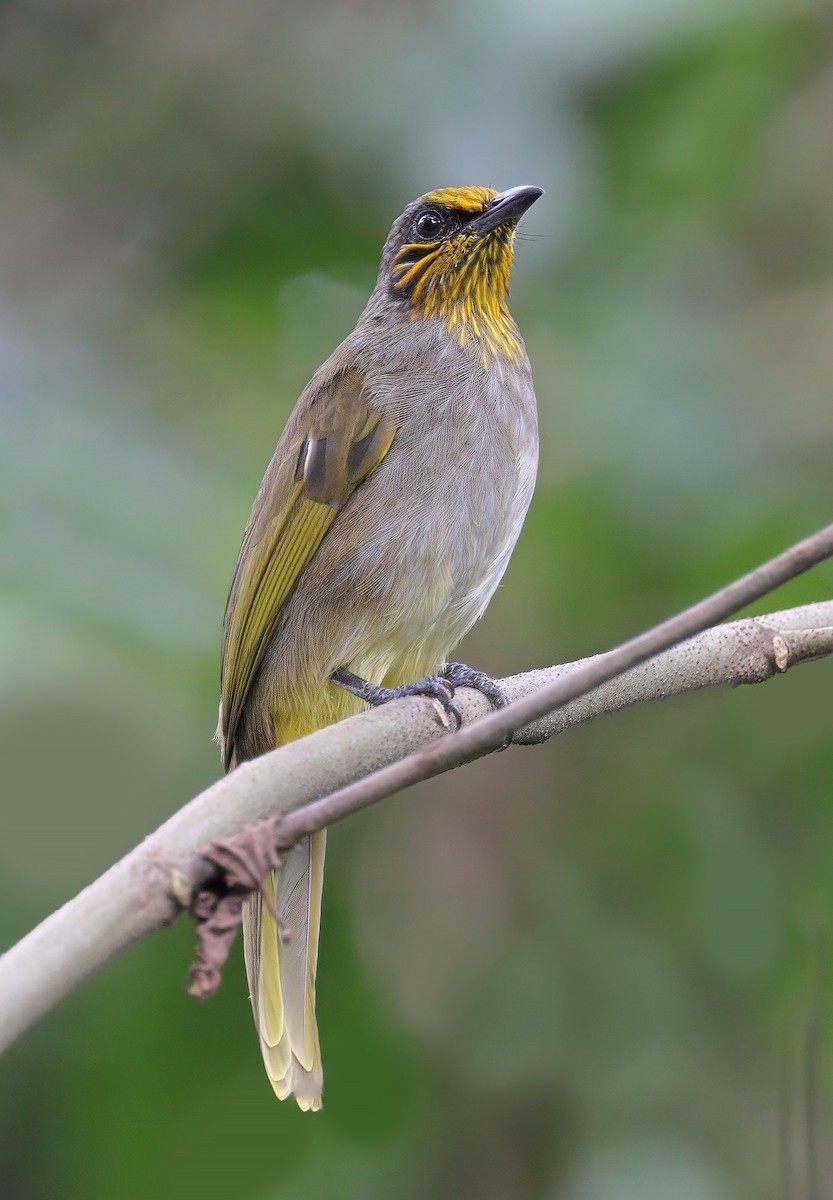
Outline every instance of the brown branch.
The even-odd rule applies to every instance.
[[[734,611],[833,553],[833,526],[828,527],[706,600],[610,652],[568,667],[502,681],[513,702],[507,709],[481,716],[486,702],[466,689],[458,697],[467,725],[457,733],[443,737],[431,701],[406,700],[354,717],[242,765],[185,806],[142,844],[0,958],[0,1048],[6,1046],[104,962],[135,939],[171,921],[201,888],[213,871],[202,852],[214,841],[231,837],[254,822],[283,812],[277,841],[283,846],[419,779],[427,778],[499,746],[510,732],[520,730],[517,741],[538,741],[557,731],[566,713],[584,697],[593,711],[604,683]],[[727,681],[767,677],[789,663],[831,652],[832,607],[819,605],[787,613],[760,619],[779,632],[769,637],[769,656],[758,647],[744,657],[754,664],[728,673]],[[611,708],[675,692],[668,684],[666,663],[653,690],[643,674],[635,676],[631,700],[623,692],[610,698]],[[713,673],[692,667],[685,690],[720,682]],[[563,706],[553,720],[545,716],[557,706]]]

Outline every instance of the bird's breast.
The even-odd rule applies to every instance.
[[[297,710],[313,714],[319,725],[342,716],[357,704],[326,682],[339,665],[371,680],[390,684],[421,678],[436,670],[486,607],[505,570],[531,500],[537,462],[536,408],[528,369],[487,370],[455,349],[448,360],[426,355],[427,368],[365,370],[376,406],[395,416],[396,434],[384,459],[352,495],[299,580],[269,651],[259,684],[281,730]]]
[[[367,561],[369,584],[380,587],[397,638],[424,645],[425,670],[443,658],[482,613],[504,573],[531,500],[537,464],[537,430],[534,395],[529,375],[513,370],[502,373],[475,370],[451,386],[424,389],[423,406],[410,405],[387,460],[378,469],[373,492],[368,488],[367,501],[376,503],[372,523],[378,530],[372,561]]]

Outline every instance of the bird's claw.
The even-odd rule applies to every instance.
[[[451,662],[444,664],[440,674],[431,678],[390,688],[372,684],[344,668],[339,668],[330,676],[333,682],[372,706],[379,706],[395,699],[413,696],[421,696],[433,700],[439,708],[443,724],[449,729],[459,730],[462,725],[462,714],[454,700],[456,687],[468,687],[481,692],[497,710],[510,704],[509,698],[493,679],[484,673],[476,671],[462,663]],[[510,735],[498,749],[506,749],[512,740]]]
[[[511,703],[508,696],[491,677],[484,673],[477,671],[463,663],[449,662],[442,666],[442,677],[449,681],[454,687],[468,687],[478,691],[491,703],[496,710],[505,707]],[[511,732],[497,749],[501,751],[507,749],[512,741]]]

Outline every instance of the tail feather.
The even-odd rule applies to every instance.
[[[321,832],[303,840],[289,852],[283,865],[267,882],[267,893],[285,929],[283,941],[275,919],[259,896],[253,896],[244,907],[243,921],[245,961],[253,1010],[266,1069],[276,1095],[283,1100],[292,1093],[303,1110],[320,1110],[323,1077],[318,1033],[315,1015],[315,977],[317,960],[326,833]]]

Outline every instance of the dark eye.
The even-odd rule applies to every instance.
[[[428,240],[433,240],[440,236],[447,226],[447,218],[441,213],[436,210],[431,209],[423,212],[416,219],[414,228],[419,237]]]

